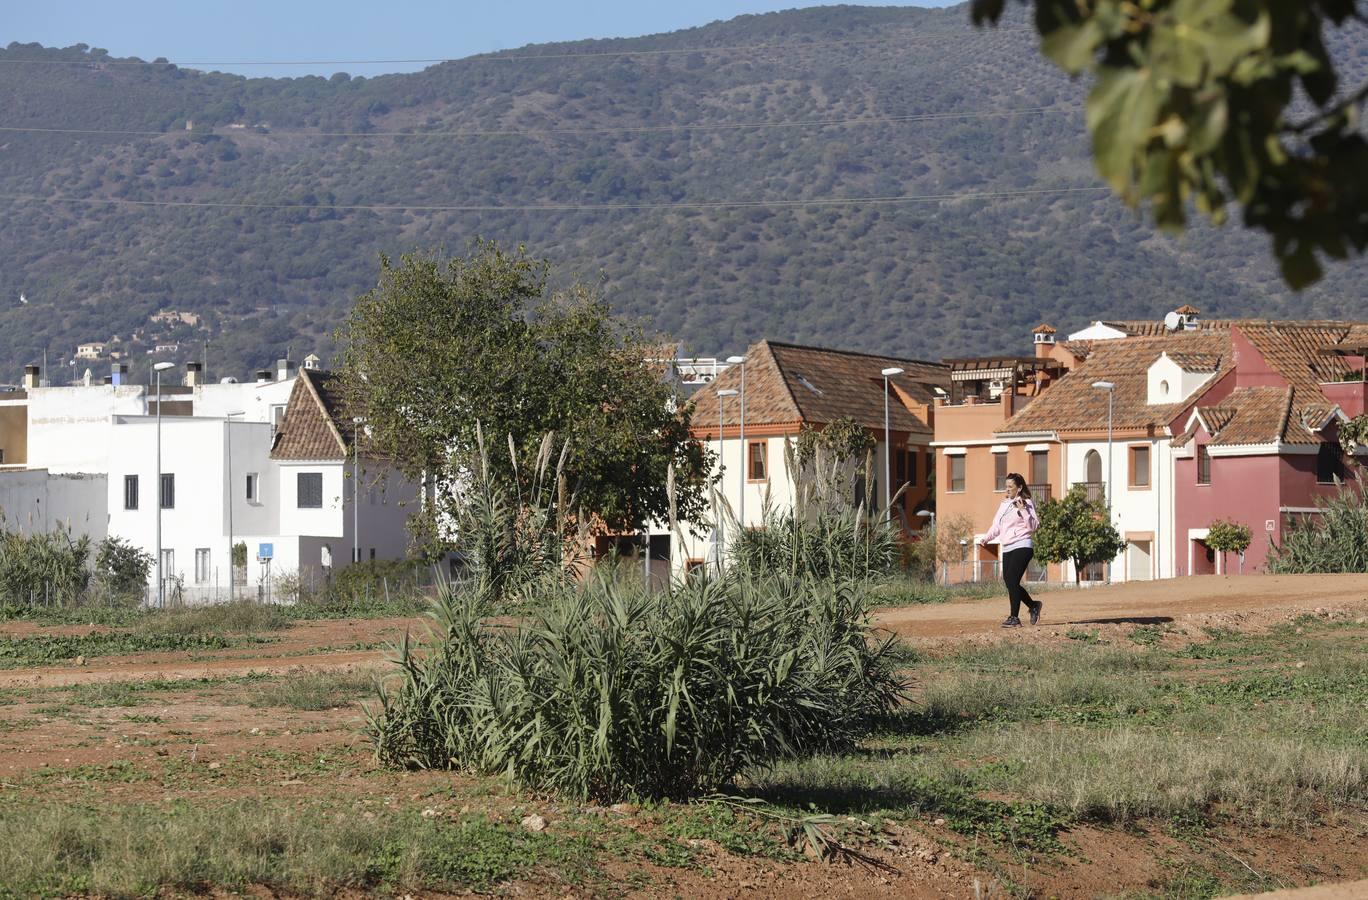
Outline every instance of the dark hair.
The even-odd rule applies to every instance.
[[[1019,487],[1019,495],[1027,499],[1032,497],[1030,490],[1025,480],[1021,474],[1017,473],[1009,473],[1006,477],[1006,481],[1015,482]]]

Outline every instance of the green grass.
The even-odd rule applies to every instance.
[[[282,707],[299,710],[314,711],[350,706],[362,697],[373,696],[375,692],[375,676],[370,673],[339,672],[335,673],[311,673],[287,676],[266,681],[251,695],[250,705],[261,707]]]
[[[59,805],[21,802],[0,803],[0,866],[6,874],[0,897],[66,896],[72,894],[148,896],[167,890],[197,892],[210,885],[236,890],[259,884],[302,896],[329,897],[344,887],[388,892],[402,888],[448,891],[486,891],[506,881],[541,871],[570,885],[599,878],[592,842],[580,834],[553,828],[539,834],[476,814],[453,819],[421,817],[418,810],[396,810],[368,816],[352,805],[266,801],[208,804],[89,806],[79,803]]]
[[[80,605],[64,607],[47,607],[10,604],[0,605],[0,621],[23,621],[45,626],[93,625],[129,629],[142,633],[251,633],[283,629],[301,621],[347,618],[363,619],[414,616],[426,611],[429,600],[421,594],[396,594],[388,601],[382,596],[310,601],[291,604],[265,604],[248,601],[159,610],[133,606]]]
[[[961,599],[986,599],[1006,596],[1005,587],[999,582],[944,585],[904,576],[893,576],[872,582],[865,593],[868,601],[872,607],[895,607],[949,602]]]
[[[37,635],[20,637],[0,636],[0,668],[42,666],[71,661],[78,657],[91,657],[158,652],[178,652],[222,649],[247,642],[243,639],[231,639],[215,634],[205,634],[98,632],[84,635]]]

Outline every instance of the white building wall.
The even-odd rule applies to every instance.
[[[44,470],[28,470],[19,469],[0,472],[0,513],[3,517],[3,528],[25,534],[47,532],[60,525],[69,528],[73,536],[88,535],[95,542],[102,540],[107,534],[107,478],[101,474],[52,474]]]
[[[88,386],[37,388],[28,390],[28,466],[44,468],[54,473],[73,472],[102,473],[108,470],[114,415],[143,415],[146,411],[146,391],[143,385],[97,385]]]
[[[1089,451],[1097,451],[1101,461],[1101,482],[1112,490],[1112,522],[1124,539],[1127,534],[1151,533],[1151,570],[1148,577],[1165,578],[1174,576],[1171,533],[1173,511],[1172,470],[1172,450],[1166,437],[1158,440],[1116,439],[1112,445],[1113,461],[1108,460],[1108,441],[1074,441],[1065,444],[1066,463],[1065,476],[1069,487],[1087,482],[1086,457]],[[1148,489],[1130,487],[1130,447],[1145,444],[1150,448],[1150,484]],[[1112,581],[1135,580],[1140,573],[1129,572],[1127,555],[1124,551],[1111,564]],[[1071,567],[1067,577],[1073,575]]]

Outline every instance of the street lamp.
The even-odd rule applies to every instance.
[[[722,389],[717,392],[719,406],[718,415],[719,430],[718,434],[719,448],[718,454],[719,470],[719,480],[724,477],[724,445],[723,435],[725,402],[727,398],[738,396],[738,391],[734,389]],[[714,511],[715,524],[714,535],[716,564],[720,574],[722,567],[722,552],[724,537],[724,524],[719,510]],[[741,489],[744,491],[744,482]]]
[[[354,417],[352,421],[354,426],[353,437],[353,476],[354,480],[353,491],[353,562],[359,564],[361,560],[359,544],[359,493],[360,485],[359,450],[359,434],[364,420],[360,417]]]
[[[885,470],[884,495],[885,503],[884,510],[886,515],[891,514],[891,454],[889,404],[888,398],[889,392],[889,378],[904,373],[905,369],[898,367],[883,368],[881,372],[884,380],[884,418]]]
[[[233,517],[234,495],[234,486],[232,470],[232,456],[233,452],[231,424],[234,417],[246,415],[243,410],[235,410],[224,413],[227,436],[227,474],[228,490],[227,507],[229,547],[229,571],[228,575],[229,603],[234,600],[235,575],[234,552],[234,524]]]
[[[1109,524],[1114,524],[1113,485],[1113,413],[1115,382],[1100,380],[1092,383],[1092,388],[1106,391],[1108,396],[1108,436],[1107,443],[1108,447],[1107,468],[1107,504]]]
[[[746,381],[745,356],[733,355],[726,360],[730,364],[740,366],[741,372],[739,428],[739,440],[741,447],[741,476],[739,510],[740,527],[745,528],[745,503],[747,472],[747,451],[745,439]]]
[[[173,362],[161,362],[154,365],[157,405],[155,440],[156,470],[156,502],[155,535],[157,587],[158,608],[164,608],[164,576],[162,554],[162,513],[163,501],[161,461],[161,426],[162,410],[161,373],[175,367]]]

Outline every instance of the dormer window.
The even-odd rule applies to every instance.
[[[1170,393],[1170,383],[1166,380],[1161,380],[1159,387],[1160,396],[1167,397]]]

